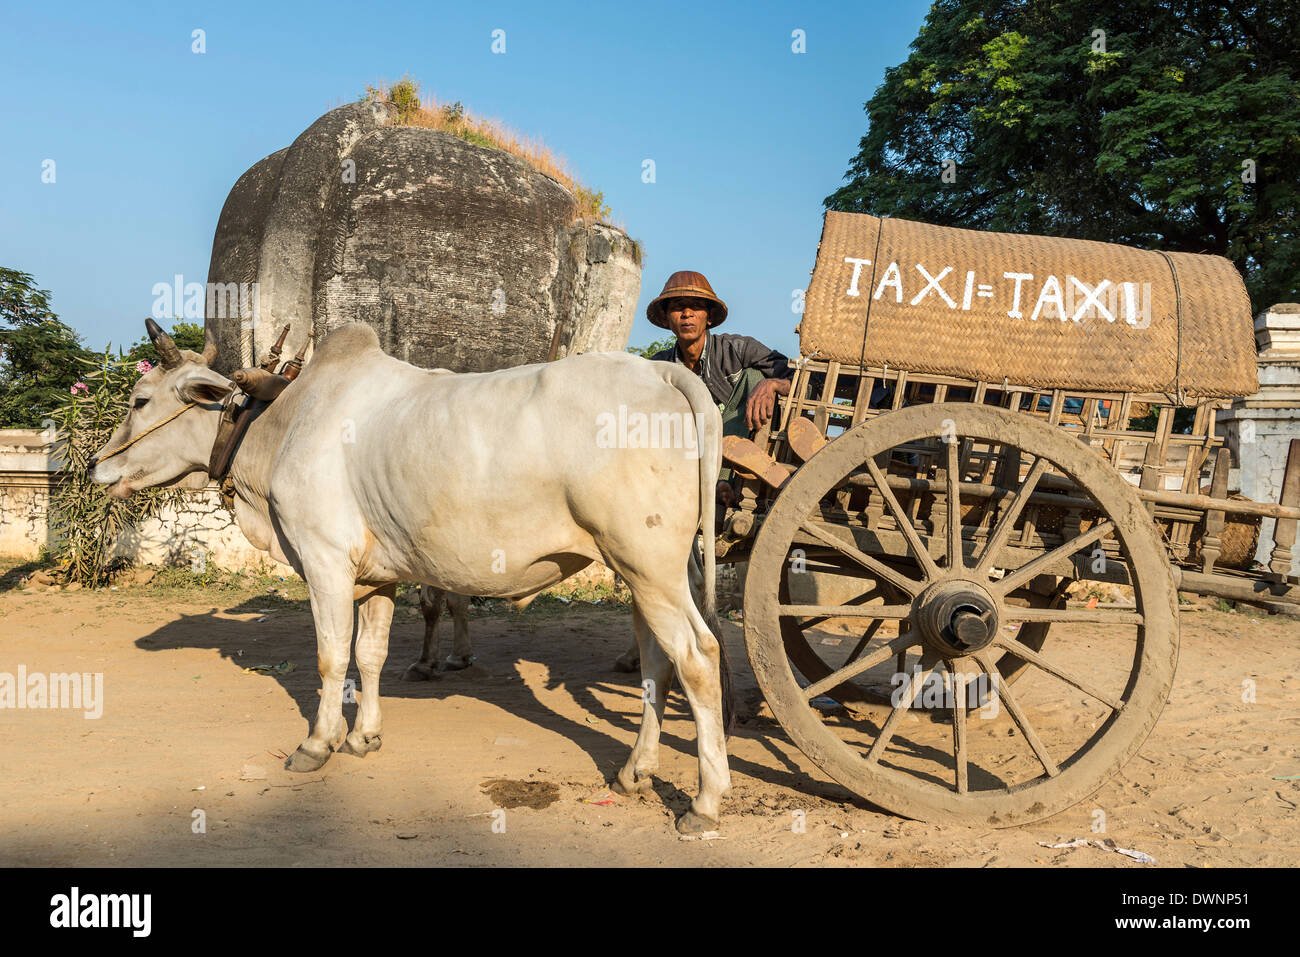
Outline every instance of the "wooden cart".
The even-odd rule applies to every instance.
[[[1154,253],[1097,243],[980,233],[829,212],[800,328],[801,358],[777,418],[752,441],[727,438],[723,455],[739,473],[739,503],[724,515],[715,547],[720,561],[746,561],[744,635],[754,674],[777,721],[817,767],[862,797],[905,817],[1007,827],[1050,816],[1090,795],[1140,749],[1169,695],[1178,654],[1180,590],[1262,603],[1300,603],[1300,585],[1289,573],[1300,503],[1300,440],[1293,441],[1280,504],[1228,498],[1231,451],[1216,432],[1216,410],[1257,389],[1250,306],[1235,268],[1217,257]],[[1262,518],[1276,519],[1268,568],[1251,567]],[[1051,626],[1070,624],[1069,648]],[[1017,755],[1008,757],[1008,735],[1021,739]]]

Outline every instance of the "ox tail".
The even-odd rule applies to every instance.
[[[685,397],[692,412],[699,465],[699,525],[703,541],[703,601],[700,610],[705,623],[718,643],[724,734],[729,737],[734,730],[736,713],[733,680],[716,608],[716,555],[715,551],[716,487],[722,463],[721,450],[721,417],[708,389],[699,377],[677,363],[653,362],[665,381]],[[691,561],[697,558],[692,547]]]

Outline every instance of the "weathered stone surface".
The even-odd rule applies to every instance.
[[[335,326],[359,320],[373,326],[388,353],[421,366],[480,371],[545,360],[558,330],[559,353],[625,348],[640,287],[640,253],[624,232],[605,225],[572,224],[576,202],[565,187],[511,154],[472,145],[452,135],[428,129],[396,126],[390,106],[360,102],[323,115],[288,147],[254,165],[236,184],[225,204],[214,240],[209,283],[258,282],[257,322],[208,312],[207,321],[220,346],[217,368],[226,371],[261,360],[283,323],[292,323],[286,358],[310,335],[315,342]]]
[[[266,218],[273,201],[280,174],[288,149],[283,149],[258,162],[239,178],[225,202],[214,239],[209,276],[212,282],[244,284],[257,283],[261,259],[261,240]],[[249,363],[240,361],[248,352],[252,334],[234,317],[230,316],[224,300],[207,304],[209,331],[214,334],[227,371]]]

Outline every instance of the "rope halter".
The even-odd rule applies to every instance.
[[[148,435],[177,418],[198,404],[194,402],[188,402],[180,409],[108,452],[96,458],[96,464],[100,463],[124,451]]]

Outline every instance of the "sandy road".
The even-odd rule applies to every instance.
[[[1,710],[0,864],[312,865],[389,864],[953,865],[1148,866],[1100,849],[1048,850],[1037,843],[1103,836],[1155,856],[1159,866],[1294,865],[1300,862],[1300,780],[1275,780],[1300,774],[1300,620],[1206,610],[1183,615],[1181,660],[1172,699],[1139,756],[1089,800],[1044,822],[1007,831],[915,823],[881,812],[829,780],[793,747],[766,711],[749,671],[739,625],[724,625],[741,695],[743,722],[729,744],[735,790],[724,802],[721,840],[680,841],[671,824],[695,788],[694,730],[680,693],[670,696],[660,775],[652,797],[595,804],[636,736],[640,688],[635,678],[609,669],[630,636],[630,616],[622,607],[579,605],[476,615],[471,627],[480,661],[474,668],[425,683],[403,683],[400,674],[417,653],[421,622],[412,609],[400,609],[383,678],[384,748],[364,759],[338,754],[319,772],[292,776],[272,753],[293,751],[318,700],[310,616],[286,604],[263,617],[259,597],[182,603],[140,587],[115,592],[0,592],[0,672],[101,672],[104,676],[104,715],[94,721],[73,710]],[[1086,669],[1090,635],[1062,628],[1059,660]],[[295,670],[270,676],[244,673],[244,666],[285,662]],[[1064,701],[1041,712],[1047,727],[1070,718]],[[1106,813],[1106,834],[1091,833],[1097,809]],[[1244,681],[1254,681],[1254,703],[1243,701]]]

